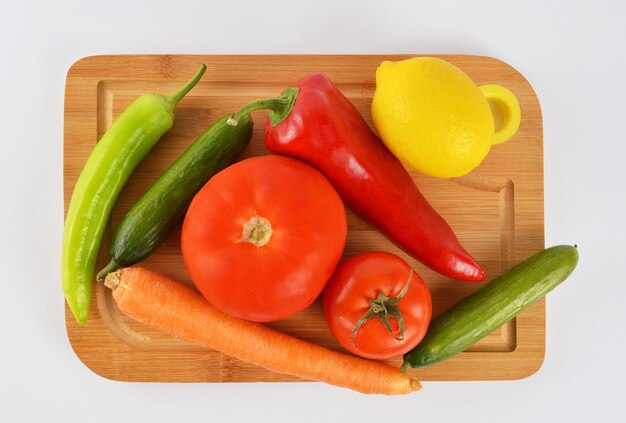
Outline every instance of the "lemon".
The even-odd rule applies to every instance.
[[[489,104],[476,84],[462,71],[446,61],[430,57],[419,57],[396,62],[385,61],[379,65],[376,74],[376,89],[372,104],[372,117],[378,134],[392,153],[407,165],[427,175],[444,178],[458,177],[467,174],[481,163],[490,150],[494,133],[494,120]]]

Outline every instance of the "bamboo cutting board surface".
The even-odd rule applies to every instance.
[[[241,56],[151,55],[147,56],[94,56],[79,60],[69,70],[66,83],[64,125],[64,195],[66,211],[76,180],[94,145],[118,114],[139,95],[150,92],[168,94],[180,86],[204,63],[209,66],[200,83],[182,100],[175,112],[175,124],[137,168],[117,201],[101,250],[98,269],[108,262],[108,249],[111,236],[123,216],[163,170],[200,134],[218,118],[257,98],[278,95],[288,86],[307,74],[316,71],[324,72],[355,105],[371,126],[370,107],[375,87],[375,68],[383,60],[400,60],[410,56],[332,56],[316,55]],[[488,57],[446,55],[441,57],[462,69],[479,85],[490,83],[500,84],[513,91],[521,104],[522,122],[518,133],[507,143],[494,146],[485,161],[468,176],[454,180],[437,179],[411,172],[422,193],[450,224],[464,246],[484,266],[488,281],[515,264],[544,248],[542,120],[540,106],[534,91],[522,75],[505,63]],[[295,377],[273,373],[264,369],[164,335],[131,320],[119,313],[107,288],[95,283],[88,323],[79,327],[66,305],[67,334],[76,354],[94,372],[106,378],[125,381],[211,382],[298,381]],[[491,380],[524,378],[536,372],[543,362],[545,343],[545,301],[541,300],[466,351],[447,361],[412,372],[421,380]],[[431,289],[434,317],[482,285],[452,280],[431,271],[406,254],[348,210],[348,237],[344,257],[375,250],[389,251],[402,256],[423,278]],[[302,313],[269,326],[316,344],[342,351],[327,327],[319,300]],[[160,249],[142,264],[146,267],[191,285],[181,257],[178,229]],[[256,122],[252,141],[242,157],[269,154],[262,143],[266,112],[255,112],[252,119]],[[388,363],[399,366],[399,358]]]

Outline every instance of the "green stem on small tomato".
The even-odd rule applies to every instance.
[[[389,318],[395,318],[398,322],[400,336],[395,338],[399,341],[403,340],[405,329],[403,317],[399,307],[397,304],[407,292],[413,275],[413,270],[411,270],[409,277],[400,293],[395,297],[388,297],[384,292],[380,292],[376,299],[369,299],[370,308],[362,318],[356,323],[351,336],[351,340],[354,345],[354,338],[358,330],[368,321],[372,318],[377,317],[382,323],[390,334],[398,333],[392,330],[390,323]]]
[[[272,127],[275,126],[287,117],[291,111],[298,95],[299,88],[292,87],[288,87],[280,96],[255,100],[245,105],[231,116],[228,123],[231,125],[235,126],[239,117],[257,110],[266,109],[270,109],[269,116]]]

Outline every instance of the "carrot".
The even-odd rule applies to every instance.
[[[304,379],[320,381],[366,393],[391,394],[403,394],[420,389],[421,385],[417,380],[407,375],[401,375],[398,368],[333,351],[301,340],[271,329],[261,324],[238,319],[219,311],[194,290],[182,284],[141,267],[121,269],[108,275],[105,282],[106,286],[113,289],[113,297],[122,312],[133,319],[170,335],[201,346],[217,350],[232,357],[261,366],[275,372],[293,375]]]

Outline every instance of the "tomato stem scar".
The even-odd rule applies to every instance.
[[[268,219],[257,215],[255,215],[247,222],[243,226],[242,236],[239,242],[249,242],[257,247],[261,247],[267,244],[270,240],[272,233],[272,226]]]

